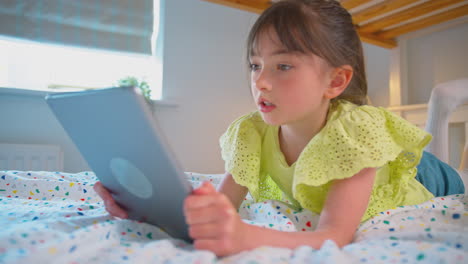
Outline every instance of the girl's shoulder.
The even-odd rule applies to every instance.
[[[373,194],[364,218],[365,220],[377,212],[400,205],[390,198],[393,190],[409,190],[408,184],[413,181],[416,171],[416,166],[420,161],[424,148],[431,139],[430,134],[383,108],[370,106],[360,106],[344,101],[338,101],[333,105],[329,114],[327,124],[309,143],[304,149],[296,163],[294,179],[295,198],[303,207],[318,212],[322,210],[327,191],[332,181],[352,177],[365,168],[378,168]],[[320,197],[313,200],[308,197]],[[423,191],[421,193],[428,194]]]
[[[258,182],[259,181],[258,177],[260,170],[261,150],[262,138],[268,126],[263,120],[258,112],[252,112],[239,118],[233,122],[231,124],[226,131],[220,138],[221,156],[225,163],[225,170],[231,173],[235,181],[239,184],[248,187],[253,197],[259,197]]]
[[[352,118],[356,121],[364,121],[370,119],[378,119],[385,118],[388,114],[392,115],[393,114],[384,108],[367,105],[357,105],[351,102],[344,100],[337,100],[330,105],[329,113],[327,119],[328,123],[332,123],[337,120],[348,119]]]
[[[254,111],[252,112],[244,115],[238,118],[234,121],[232,122],[228,128],[228,132],[231,129],[254,128],[260,132],[263,131],[266,127],[267,125],[263,120],[259,112],[258,111]]]
[[[419,161],[423,148],[431,141],[431,135],[395,114],[381,107],[366,106],[360,106],[344,101],[338,101],[333,105],[328,117],[327,124],[309,143],[302,152],[296,164],[296,174],[298,181],[308,185],[319,186],[324,184],[333,179],[342,179],[351,177],[364,168],[372,167],[379,168],[394,160],[402,153],[412,153],[407,167],[415,167]]]
[[[342,132],[347,132],[355,130],[365,131],[375,133],[383,132],[408,138],[415,137],[427,137],[427,133],[410,122],[390,111],[382,107],[378,107],[367,105],[357,105],[345,100],[338,100],[331,105],[327,119],[327,123],[323,130],[325,131],[339,127],[343,127],[346,131]]]
[[[237,142],[240,140],[251,143],[261,143],[261,138],[265,131],[268,126],[263,120],[259,112],[255,111],[248,114],[244,115],[233,121],[225,132],[220,138],[220,144],[223,149],[227,148],[235,142]]]

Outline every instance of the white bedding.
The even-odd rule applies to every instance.
[[[358,230],[353,243],[340,249],[332,241],[328,241],[318,250],[303,246],[293,250],[280,248],[264,247],[218,260],[211,252],[194,250],[191,246],[182,241],[170,238],[156,227],[136,221],[116,219],[109,216],[105,210],[102,202],[93,190],[92,186],[96,180],[94,174],[87,172],[73,174],[54,172],[37,172],[3,171],[0,176],[0,263],[248,263],[252,264],[257,263],[468,263],[468,198],[464,195],[456,195],[436,198],[416,206],[406,206],[388,210],[362,224]],[[280,202],[272,201],[254,203],[250,200],[246,200],[239,212],[248,223],[286,231],[312,230],[319,217],[307,211],[295,212]],[[210,180],[216,185],[219,180],[219,175],[204,175],[192,173],[187,176],[195,187],[205,180]]]

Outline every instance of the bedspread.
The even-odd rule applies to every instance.
[[[326,241],[319,250],[304,246],[293,249],[262,247],[223,258],[217,258],[212,252],[196,250],[190,245],[180,240],[171,238],[157,227],[137,221],[113,218],[106,212],[102,201],[93,190],[92,186],[97,179],[92,172],[75,173],[47,172],[2,171],[0,177],[0,263],[248,263],[252,264],[257,263],[468,263],[468,198],[464,195],[455,195],[435,198],[422,204],[411,206],[403,206],[383,212],[360,225],[351,244],[339,249],[333,241]],[[278,201],[269,201],[256,203],[246,198],[239,211],[245,222],[252,224],[284,231],[306,231],[313,230],[319,216],[305,210],[298,212]],[[194,187],[206,180],[218,185],[221,175],[206,175],[188,172],[187,177]]]

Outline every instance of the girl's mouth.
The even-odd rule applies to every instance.
[[[259,105],[260,111],[264,113],[268,113],[274,110],[277,107],[274,104],[268,101],[264,100],[260,100]]]

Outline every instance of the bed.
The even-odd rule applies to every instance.
[[[468,197],[464,195],[454,195],[436,198],[419,205],[399,207],[383,212],[360,225],[352,243],[342,248],[338,248],[333,241],[326,241],[319,250],[304,246],[293,249],[263,247],[224,258],[217,258],[212,252],[195,250],[192,246],[180,240],[170,238],[158,228],[141,222],[113,218],[105,211],[102,201],[92,189],[97,177],[91,172],[69,173],[41,171],[10,171],[0,171],[0,263],[203,263],[468,263]],[[306,211],[297,212],[277,200],[255,203],[247,196],[239,211],[246,223],[286,231],[309,231],[314,229],[319,216]],[[187,173],[187,178],[195,188],[204,181],[211,181],[215,186],[219,183],[221,175],[211,174]]]

